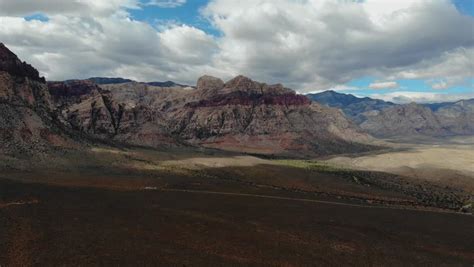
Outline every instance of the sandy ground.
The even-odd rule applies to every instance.
[[[380,154],[366,155],[358,157],[335,157],[325,162],[346,168],[351,168],[364,170],[380,171],[404,175],[415,178],[438,182],[443,184],[459,186],[470,191],[474,192],[474,145],[473,138],[459,138],[438,142],[418,144],[411,143],[395,144],[391,146],[400,150]]]

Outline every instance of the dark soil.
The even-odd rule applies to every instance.
[[[369,206],[361,207],[247,196],[209,194],[201,193],[133,190],[129,191],[84,187],[63,186],[18,182],[0,178],[0,266],[223,266],[312,266],[316,265],[333,266],[471,266],[474,262],[474,220],[472,216],[452,213],[395,209]],[[308,193],[265,188],[261,189],[235,181],[197,178],[187,181],[182,177],[180,182],[168,187],[204,188],[223,191],[291,197],[308,198]]]

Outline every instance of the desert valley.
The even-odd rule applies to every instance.
[[[474,261],[474,220],[471,214],[474,190],[474,99],[434,104],[401,104],[327,91],[315,94],[302,95],[280,84],[268,85],[240,75],[228,81],[204,75],[192,86],[168,82],[147,83],[118,78],[93,78],[84,80],[46,81],[34,67],[22,61],[4,45],[0,43],[0,266],[150,266],[300,266],[321,265],[394,266],[421,265],[471,266]]]

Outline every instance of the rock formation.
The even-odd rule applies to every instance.
[[[366,144],[371,138],[343,116],[340,111],[313,103],[308,98],[278,84],[272,85],[256,82],[244,76],[238,76],[225,83],[217,78],[206,76],[200,78],[195,89],[188,87],[160,87],[144,83],[131,82],[104,84],[98,85],[90,80],[75,80],[45,83],[34,68],[20,60],[2,44],[0,50],[0,123],[1,147],[3,151],[17,152],[45,150],[71,142],[79,142],[83,140],[98,140],[149,147],[184,145],[198,146],[251,153],[299,156],[364,151],[374,148]]]
[[[310,155],[349,152],[371,149],[365,143],[371,138],[344,117],[339,111],[316,104],[312,104],[308,98],[280,85],[269,85],[253,81],[247,77],[239,76],[225,83],[220,79],[204,75],[198,80],[196,89],[158,87],[136,82],[119,84],[100,85],[86,84],[92,88],[84,90],[84,83],[79,82],[64,84],[63,87],[77,87],[77,89],[61,89],[60,92],[74,92],[66,100],[58,90],[62,86],[50,83],[50,91],[57,101],[56,105],[61,111],[63,121],[76,129],[95,136],[142,146],[157,146],[173,144],[184,144],[260,154],[306,154]],[[82,97],[80,92],[89,92]]]

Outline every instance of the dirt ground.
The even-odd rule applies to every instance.
[[[320,161],[283,159],[273,160],[216,151],[123,149],[101,147],[80,151],[59,151],[57,155],[34,159],[28,158],[3,157],[0,164],[0,266],[242,266],[435,266],[471,266],[474,261],[474,218],[460,208],[469,203],[469,192],[452,187],[433,184],[427,179],[414,179],[386,173],[342,169]]]
[[[472,216],[458,214],[333,204],[322,202],[308,202],[289,199],[262,198],[249,195],[229,195],[198,193],[190,191],[127,191],[32,184],[26,184],[0,179],[0,191],[5,201],[15,201],[18,205],[2,206],[0,212],[0,265],[5,266],[168,266],[305,266],[314,265],[337,266],[470,266],[474,260],[474,220]]]

